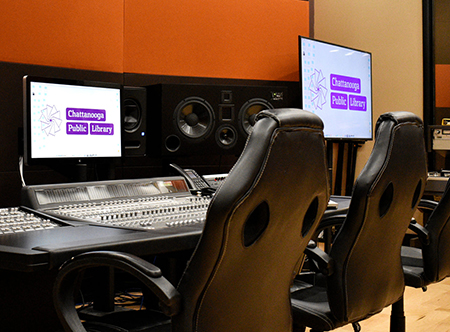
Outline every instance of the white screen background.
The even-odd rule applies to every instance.
[[[318,115],[324,123],[324,129],[325,137],[342,138],[363,138],[370,139],[372,136],[372,99],[371,94],[372,90],[371,83],[371,58],[369,53],[353,50],[343,47],[308,39],[300,38],[300,57],[302,71],[300,75],[302,82],[303,109],[310,111]],[[367,97],[367,111],[340,110],[331,108],[331,95],[330,74],[361,78],[361,95]],[[316,107],[312,100],[314,96],[310,93],[311,75],[317,71],[321,72],[324,78],[325,86],[321,88],[324,95],[325,101],[321,108]]]
[[[121,137],[120,126],[121,122],[120,107],[120,89],[99,87],[81,86],[36,82],[30,82],[31,140],[31,158],[68,158],[99,157],[121,157]],[[66,108],[102,109],[106,111],[106,123],[114,124],[114,135],[110,136],[102,135],[66,135]],[[42,114],[47,109],[52,109],[54,124],[52,130],[43,131]],[[53,113],[55,110],[60,113]]]

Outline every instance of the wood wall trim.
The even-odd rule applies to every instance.
[[[450,108],[450,65],[444,64],[436,64],[435,68],[436,100],[436,107],[441,107]]]

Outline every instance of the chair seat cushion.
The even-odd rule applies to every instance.
[[[335,324],[335,320],[332,315],[329,307],[326,289],[325,287],[313,286],[314,287],[304,288],[291,293],[291,302],[293,318],[294,322],[308,322],[307,326],[313,329],[324,331],[328,331],[336,328]]]
[[[402,246],[401,250],[402,264],[404,265],[416,267],[423,267],[422,250],[419,248],[406,246]]]
[[[422,249],[413,247],[402,246],[401,250],[401,254],[404,274],[405,280],[405,284],[410,287],[421,288],[427,285],[427,283],[424,278],[424,274],[422,254]]]

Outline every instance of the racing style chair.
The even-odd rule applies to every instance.
[[[305,326],[310,327],[312,331],[328,331],[352,323],[355,331],[360,329],[359,322],[379,312],[384,308],[401,300],[404,292],[404,279],[401,261],[401,246],[407,228],[424,190],[427,177],[427,170],[422,121],[416,115],[406,112],[383,113],[376,124],[375,141],[372,153],[354,185],[348,212],[346,216],[333,216],[322,221],[330,227],[334,224],[340,227],[334,239],[328,254],[322,251],[313,243],[308,246],[307,255],[318,268],[320,272],[315,275],[315,284],[310,288],[304,287],[291,293],[294,324],[294,331],[305,331]],[[397,330],[397,326],[404,326],[404,317],[397,317],[398,313],[395,309],[391,319],[391,330]]]
[[[156,322],[154,326],[148,325],[145,331],[203,331],[219,332],[242,331],[292,331],[290,288],[298,263],[326,208],[329,197],[328,189],[326,156],[322,120],[311,112],[295,109],[262,110],[257,116],[257,121],[241,155],[224,182],[215,194],[210,204],[201,238],[176,288],[163,277],[159,268],[137,257],[125,253],[107,252],[92,252],[80,255],[63,264],[56,280],[54,290],[54,303],[65,331],[85,331],[74,307],[73,297],[77,275],[85,269],[94,266],[111,266],[130,273],[140,280],[158,296],[162,310],[172,318],[166,323]],[[91,329],[100,332],[107,324],[102,322]],[[128,331],[127,327],[118,328],[109,326],[113,331]]]
[[[428,219],[424,221],[424,227],[413,220],[410,225],[410,229],[414,231],[418,236],[421,244],[421,248],[407,246],[403,246],[401,253],[406,285],[416,288],[422,288],[425,292],[427,285],[441,281],[450,275],[450,179],[439,202],[422,199],[419,204],[418,209],[424,213],[430,212]]]

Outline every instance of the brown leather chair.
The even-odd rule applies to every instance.
[[[334,224],[340,227],[327,254],[312,245],[307,251],[309,257],[313,257],[321,271],[317,273],[314,286],[294,291],[292,297],[294,331],[304,331],[306,326],[315,331],[328,331],[352,323],[356,332],[360,328],[358,322],[378,313],[385,307],[401,301],[404,290],[404,279],[400,253],[403,238],[425,187],[427,170],[422,121],[412,113],[404,112],[385,113],[377,121],[375,143],[369,159],[354,184],[351,201],[347,215],[328,218],[323,221],[330,226]],[[402,318],[394,317],[391,327],[402,325]]]
[[[223,184],[218,190],[210,204],[202,236],[176,289],[165,279],[157,267],[137,257],[123,253],[97,252],[79,255],[64,265],[58,275],[54,290],[54,300],[57,312],[66,331],[84,331],[75,311],[73,300],[74,284],[79,272],[86,268],[94,266],[112,266],[133,274],[152,290],[159,297],[164,312],[171,316],[170,323],[158,323],[146,326],[146,331],[197,331],[201,332],[260,331],[292,331],[290,295],[290,286],[294,277],[294,271],[327,206],[329,196],[322,120],[312,113],[296,109],[265,110],[258,114],[256,123],[243,152]],[[94,327],[100,332],[106,323]]]

